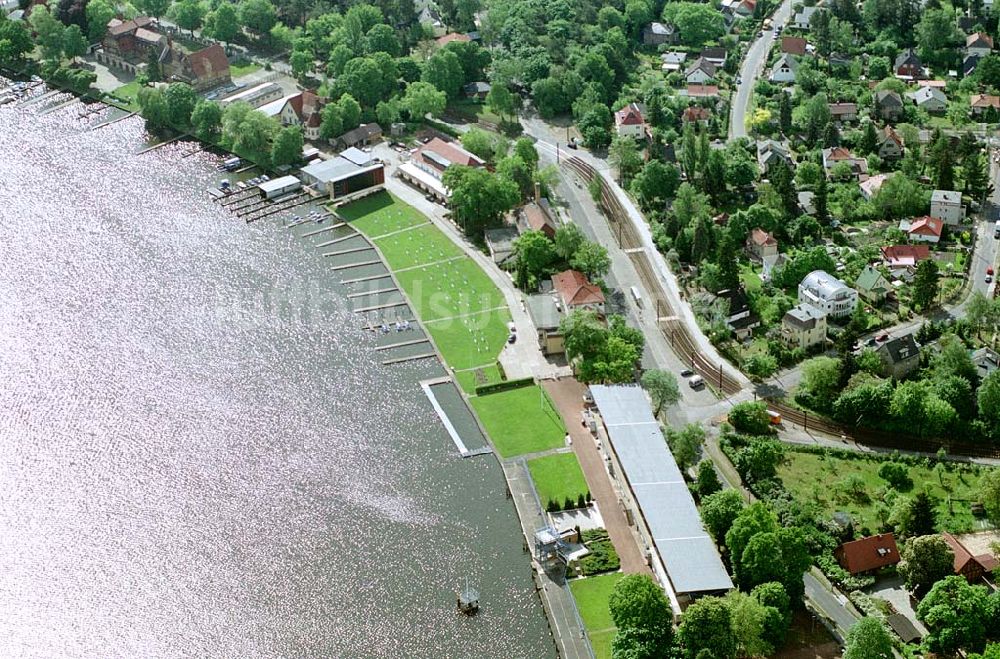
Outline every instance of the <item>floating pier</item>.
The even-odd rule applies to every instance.
[[[382,264],[382,260],[375,260],[371,261],[368,261],[356,263],[339,265],[330,267],[333,270],[342,270],[357,267],[367,266],[374,265]]]
[[[401,306],[408,306],[407,301],[401,299],[400,301],[388,303],[383,303],[353,310],[354,313],[363,313],[378,310]]]
[[[365,244],[366,246],[357,248],[353,248],[339,251],[329,252],[322,253],[324,257],[332,257],[367,251],[373,250],[373,246]]]
[[[433,352],[427,353],[410,356],[389,359],[382,362],[382,365],[388,365],[432,358],[436,358],[437,354]]]
[[[343,285],[353,284],[358,283],[375,280],[377,279],[392,278],[392,274],[387,272],[386,274],[374,275],[347,280],[344,280],[340,282]]]
[[[357,232],[349,235],[340,237],[332,240],[321,243],[316,246],[318,248],[329,246],[341,242],[360,236]]]
[[[340,222],[334,224],[330,226],[308,232],[302,235],[302,237],[309,237],[321,233],[345,226],[347,224],[344,222]]]
[[[377,346],[373,349],[376,351],[383,351],[395,348],[397,348],[429,342],[428,338],[421,338],[385,345]]]
[[[353,299],[373,295],[397,291],[400,290],[394,286],[393,287],[355,293],[347,295],[347,299]]]

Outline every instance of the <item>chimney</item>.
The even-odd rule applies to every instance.
[[[541,198],[541,191],[539,182],[534,182],[534,199],[535,203],[539,202]]]

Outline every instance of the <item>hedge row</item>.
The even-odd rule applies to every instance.
[[[478,396],[501,392],[519,388],[533,385],[535,382],[532,377],[518,379],[501,381],[501,382],[475,386],[475,394]]]

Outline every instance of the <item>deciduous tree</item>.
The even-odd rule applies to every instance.
[[[678,631],[678,638],[683,645],[685,659],[697,659],[704,655],[698,654],[705,650],[710,650],[715,659],[734,659],[736,655],[736,639],[733,631],[731,611],[723,599],[716,597],[703,597],[689,606],[683,614]]]
[[[904,577],[907,587],[913,590],[925,590],[941,579],[953,574],[954,554],[941,535],[926,535],[912,538],[906,542],[901,553],[901,561],[898,566],[899,574]]]
[[[291,165],[301,160],[304,143],[302,128],[298,126],[285,126],[277,132],[273,141],[271,153],[271,158],[273,166]]]
[[[847,638],[844,659],[893,659],[893,648],[892,639],[884,625],[878,618],[867,616],[862,618],[849,630]]]
[[[742,498],[737,490],[728,489],[706,496],[702,502],[702,518],[707,528],[718,544],[724,542],[727,533],[735,520],[744,507]]]
[[[675,404],[681,397],[676,377],[671,372],[661,369],[650,369],[645,372],[641,379],[641,385],[649,394],[652,400],[654,408],[654,415],[658,416],[664,407]]]

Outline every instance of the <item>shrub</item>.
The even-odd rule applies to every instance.
[[[766,405],[764,401],[752,402],[747,401],[739,403],[733,406],[728,415],[729,421],[737,432],[753,435],[763,435],[770,434],[772,430]]]
[[[888,482],[891,487],[899,491],[907,491],[912,488],[913,484],[912,480],[909,475],[909,471],[906,465],[896,462],[885,462],[879,469],[878,473],[879,477]]]

